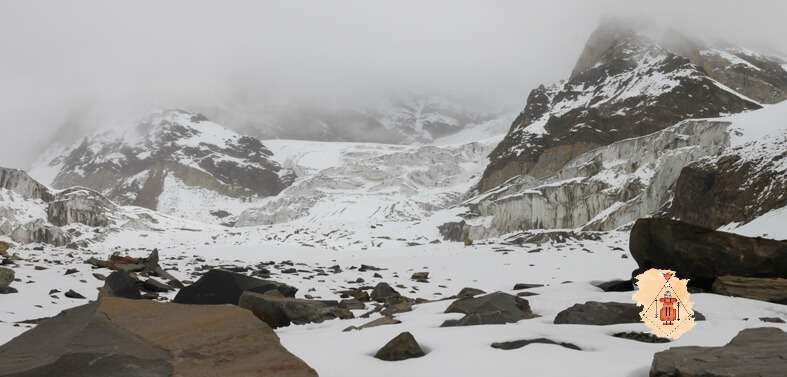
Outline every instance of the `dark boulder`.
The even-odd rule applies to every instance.
[[[646,343],[666,343],[671,341],[670,339],[666,338],[659,337],[650,333],[638,332],[619,332],[612,335],[614,337],[625,339],[633,340]]]
[[[221,269],[215,269],[209,271],[193,284],[180,290],[172,302],[176,303],[210,305],[230,304],[237,305],[241,295],[245,291],[264,293],[271,290],[278,290],[284,297],[293,297],[298,289],[283,283],[260,279]]]
[[[501,292],[495,292],[484,296],[469,298],[461,298],[455,301],[446,309],[445,313],[461,313],[466,315],[462,319],[456,320],[447,320],[440,326],[442,327],[514,323],[523,319],[528,319],[538,317],[532,311],[527,300],[516,296]]]
[[[464,287],[457,295],[458,298],[467,298],[485,294],[486,292],[480,289],[473,288],[469,287]]]
[[[635,289],[633,282],[630,280],[616,280],[612,280],[603,282],[599,282],[592,284],[601,289],[605,292],[623,292],[634,291]]]
[[[2,267],[0,267],[0,289],[4,289],[10,286],[10,284],[14,281],[15,275],[14,271],[8,268]]]
[[[787,241],[779,241],[760,238],[752,238],[705,228],[674,220],[658,218],[638,219],[631,231],[629,244],[631,253],[642,271],[651,268],[661,268],[675,270],[682,276],[691,279],[690,284],[709,289],[716,278],[725,275],[749,277],[787,277]]]
[[[67,290],[64,295],[69,298],[76,299],[85,299],[85,296],[73,290]]]
[[[583,304],[576,304],[558,313],[554,320],[554,324],[571,324],[594,325],[608,325],[626,323],[636,323],[641,322],[641,318],[639,314],[641,310],[639,306],[629,303],[589,301]]]
[[[518,283],[514,285],[513,290],[522,290],[526,289],[543,287],[545,285],[541,284],[523,283]]]
[[[719,347],[701,347],[697,346],[675,347],[656,353],[652,363],[650,373],[650,377],[687,377],[691,376],[714,377],[746,376],[769,377],[783,377],[787,368],[787,333],[775,327],[743,329],[726,345]]]
[[[425,356],[425,353],[410,332],[403,332],[394,338],[385,345],[375,354],[375,358],[387,361],[398,361]]]
[[[397,291],[388,284],[389,283],[381,282],[374,287],[370,297],[372,301],[383,302],[388,299],[401,296],[398,291]]]
[[[337,318],[344,319],[354,318],[349,310],[335,306],[330,306],[321,301],[291,298],[275,293],[263,294],[247,291],[241,295],[238,305],[243,308],[250,310],[254,315],[274,328],[282,327],[296,324],[317,323]]]
[[[140,299],[141,297],[139,286],[140,284],[138,280],[131,276],[129,272],[119,270],[112,273],[104,280],[104,285],[99,293],[103,297],[117,297],[131,299]]]

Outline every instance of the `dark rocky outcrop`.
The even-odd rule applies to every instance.
[[[425,353],[410,332],[403,332],[390,341],[379,350],[376,353],[374,357],[386,361],[398,361],[425,356]]]
[[[396,298],[401,296],[398,291],[397,291],[388,284],[389,283],[381,282],[374,287],[370,296],[371,300],[379,302],[383,302],[387,300],[392,298]]]
[[[712,291],[717,294],[740,297],[783,304],[787,304],[787,279],[777,278],[752,278],[733,276],[720,276],[714,282],[712,286]]]
[[[646,343],[666,343],[672,341],[669,339],[656,336],[650,333],[636,332],[619,332],[611,335],[614,337],[625,339],[633,340]]]
[[[758,150],[756,144],[743,153],[734,150],[720,156],[699,160],[683,168],[675,184],[673,198],[664,215],[708,228],[715,229],[730,223],[747,223],[771,210],[787,206],[787,171],[776,168],[787,155],[787,145],[782,145],[780,150]]]
[[[501,292],[495,292],[480,297],[462,298],[455,301],[446,309],[445,313],[462,313],[466,316],[458,320],[446,320],[440,327],[514,323],[520,320],[534,318],[538,316],[533,313],[527,300],[516,296]]]
[[[281,346],[278,338],[270,328],[247,311],[233,306],[205,306],[166,304],[116,298],[103,298],[99,301],[65,311],[55,317],[40,321],[37,327],[19,336],[0,348],[0,375],[11,377],[46,377],[50,376],[77,377],[121,376],[125,377],[178,376],[252,376],[317,377],[316,372]]]
[[[352,318],[353,314],[349,310],[334,306],[330,306],[323,302],[315,300],[310,300],[284,297],[279,291],[275,291],[264,294],[247,291],[240,296],[238,306],[249,310],[257,317],[273,328],[283,327],[295,324],[317,323],[336,318],[347,319]]]
[[[731,113],[760,108],[757,103],[747,100],[717,85],[715,80],[685,57],[674,54],[656,41],[637,33],[638,27],[635,23],[612,19],[604,21],[590,37],[569,79],[562,83],[550,87],[541,86],[531,91],[524,109],[514,121],[506,137],[490,155],[490,162],[479,184],[479,192],[485,192],[518,175],[541,177],[549,176],[561,168],[566,162],[591,149],[623,139],[649,134],[673,125],[684,119],[714,117],[724,113]],[[670,78],[676,85],[655,88],[650,86],[651,75]],[[527,129],[535,123],[538,127]],[[640,89],[631,91],[632,86]]]
[[[605,292],[623,292],[634,291],[635,289],[633,282],[629,279],[630,280],[623,280],[618,279],[607,281],[594,283],[593,285],[601,289]]]
[[[532,344],[547,344],[558,345],[569,349],[581,351],[581,348],[571,343],[563,342],[558,342],[545,338],[537,338],[533,339],[527,339],[511,341],[491,343],[491,347],[493,348],[505,350],[509,350],[518,349],[526,346]]]
[[[67,189],[57,193],[53,201],[48,204],[47,211],[47,217],[49,222],[57,226],[63,226],[74,223],[78,223],[94,227],[104,227],[110,225],[111,221],[109,217],[111,213],[117,209],[116,205],[97,192],[79,187]]]
[[[237,305],[244,291],[249,291],[257,293],[264,293],[271,290],[276,290],[286,297],[294,297],[297,288],[278,282],[260,279],[221,269],[216,269],[208,271],[193,284],[180,290],[174,299],[174,303],[209,305],[231,304]]]
[[[660,218],[638,219],[631,231],[629,246],[631,254],[642,271],[651,268],[663,268],[677,271],[684,277],[690,279],[690,284],[709,289],[717,276],[730,275],[748,277],[787,277],[787,241],[778,241],[759,238],[752,238],[705,228],[679,221]]]
[[[641,308],[634,304],[629,303],[589,301],[583,304],[576,304],[558,313],[554,320],[555,324],[607,325],[618,324],[625,323],[637,323],[641,322],[640,314]]]
[[[768,377],[779,377],[784,376],[787,369],[787,333],[777,328],[771,327],[743,329],[726,345],[721,347],[700,347],[696,346],[676,347],[655,354],[650,371],[650,377],[692,377],[696,376],[709,377],[749,376]]]

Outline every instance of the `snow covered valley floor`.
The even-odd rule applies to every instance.
[[[52,248],[41,250],[22,248],[16,250],[22,259],[14,269],[19,280],[12,285],[20,292],[0,296],[0,343],[5,343],[32,326],[21,321],[51,316],[95,298],[102,283],[93,273],[107,275],[112,271],[92,268],[83,261],[92,256],[103,260],[113,251],[144,257],[155,247],[161,252],[161,266],[183,281],[195,281],[207,268],[221,266],[253,270],[258,263],[271,261],[271,279],[298,287],[297,297],[311,296],[323,299],[339,299],[339,290],[387,282],[405,296],[431,301],[413,306],[413,311],[395,315],[402,323],[344,332],[345,327],[362,324],[381,316],[377,312],[368,318],[360,318],[368,309],[353,311],[356,318],[280,328],[276,330],[284,346],[325,377],[382,376],[477,376],[483,374],[498,376],[648,376],[654,353],[670,347],[692,345],[723,346],[743,328],[773,326],[787,330],[784,324],[761,322],[760,317],[787,318],[787,306],[710,294],[692,294],[696,309],[708,318],[680,339],[667,343],[647,343],[613,337],[614,332],[648,331],[642,323],[602,326],[553,324],[556,313],[575,304],[593,301],[632,303],[632,292],[604,292],[592,283],[629,277],[636,264],[628,254],[628,233],[606,232],[599,241],[571,240],[563,243],[517,246],[493,242],[469,246],[446,242],[409,246],[391,241],[379,248],[334,250],[330,248],[305,246],[289,241],[243,241],[244,235],[219,237],[182,230],[174,234],[143,236],[128,234],[108,239],[102,247],[94,247],[95,253]],[[512,289],[516,283],[544,284],[526,291],[538,294],[525,297],[538,317],[504,325],[486,325],[440,328],[442,322],[462,315],[443,313],[452,300],[442,300],[468,287],[494,292],[521,293]],[[403,330],[412,333],[427,353],[425,357],[393,362],[377,360],[372,354]],[[491,348],[493,342],[543,338],[577,345],[581,351],[550,344],[531,344],[513,351]],[[413,272],[429,272],[428,283],[410,280]],[[341,272],[316,275],[315,268],[326,270],[338,264]],[[73,299],[62,296],[71,288],[87,299]],[[357,270],[362,265],[373,266],[382,270]],[[66,275],[67,269],[78,269]]]

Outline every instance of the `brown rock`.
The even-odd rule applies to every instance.
[[[425,353],[410,332],[403,332],[390,341],[375,354],[375,358],[387,361],[397,361],[425,356]]]
[[[712,291],[717,294],[740,297],[783,304],[787,304],[787,279],[777,278],[750,278],[734,276],[721,276],[715,280],[712,287]]]

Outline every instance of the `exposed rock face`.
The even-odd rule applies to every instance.
[[[25,198],[32,199],[39,199],[45,202],[48,202],[52,200],[52,195],[48,188],[30,177],[26,172],[21,170],[4,168],[0,167],[0,188],[9,190],[18,194]]]
[[[583,154],[570,161],[552,176],[539,179],[529,176],[518,176],[492,190],[467,200],[464,204],[470,208],[469,217],[463,222],[445,224],[440,230],[446,239],[463,238],[479,239],[520,230],[580,228],[587,230],[611,230],[657,211],[671,198],[671,190],[683,167],[700,158],[720,153],[729,143],[729,121],[688,120],[650,135],[619,141]]]
[[[109,214],[117,209],[116,205],[98,193],[91,190],[79,188],[71,188],[57,193],[54,199],[47,208],[48,221],[57,226],[64,226],[73,223],[78,223],[87,225],[93,227],[101,227],[108,226],[111,222]]]
[[[145,301],[103,297],[99,303],[92,303],[62,312],[56,317],[42,321],[36,328],[23,334],[0,348],[0,376],[49,376],[88,377],[111,376],[143,377],[173,375],[190,376],[317,376],[316,372],[281,346],[278,338],[270,328],[247,311],[233,306],[205,306],[162,304]]]
[[[496,292],[479,297],[461,298],[455,301],[446,309],[445,313],[462,313],[466,316],[458,320],[447,320],[440,327],[514,323],[520,320],[538,317],[532,311],[530,307],[529,302],[525,299],[502,292]]]
[[[787,279],[777,278],[752,278],[732,276],[720,276],[713,282],[712,289],[714,293],[731,296],[741,297],[784,304],[787,304]]]
[[[286,297],[293,297],[298,289],[285,284],[268,280],[259,279],[230,271],[218,269],[209,271],[193,284],[180,290],[173,300],[174,303],[209,305],[215,305],[228,304],[237,305],[243,292],[248,291],[259,293],[264,293],[271,290],[277,290]]]
[[[761,103],[771,104],[787,100],[787,71],[783,68],[787,61],[779,57],[769,56],[731,45],[708,45],[692,40],[686,36],[673,31],[665,35],[664,42],[669,49],[679,55],[689,58],[691,62],[701,67],[708,75],[736,91]]]
[[[596,325],[608,325],[626,323],[637,323],[641,321],[640,314],[641,309],[637,305],[629,303],[589,301],[583,304],[576,304],[558,313],[554,320],[554,324],[573,324]]]
[[[339,318],[346,319],[354,317],[349,310],[331,306],[319,301],[284,297],[280,294],[263,294],[247,291],[242,294],[237,305],[249,310],[257,317],[273,328],[288,326],[294,324],[318,323],[327,320]]]
[[[716,157],[702,159],[689,165],[682,170],[675,184],[673,201],[665,213],[668,216],[713,229],[732,223],[747,223],[771,210],[787,206],[787,132],[777,132],[761,139],[739,146]],[[780,122],[776,117],[772,122]]]
[[[724,88],[688,59],[670,52],[657,42],[636,33],[634,25],[615,20],[607,20],[590,37],[569,80],[550,87],[540,87],[531,92],[525,109],[514,122],[507,136],[490,155],[491,161],[479,185],[480,192],[487,191],[518,175],[545,177],[553,174],[570,160],[591,149],[623,139],[645,135],[670,126],[684,119],[715,117],[721,114],[759,108],[757,104]]]
[[[696,346],[682,347],[675,347],[655,354],[650,372],[650,377],[691,377],[695,376],[712,377],[745,376],[774,377],[783,376],[787,366],[787,334],[778,328],[770,327],[763,328],[744,329],[726,345],[721,347],[700,347]]]
[[[664,268],[679,271],[682,276],[689,278],[692,285],[709,288],[717,276],[729,275],[752,277],[787,277],[787,242],[747,237],[713,230],[678,221],[658,218],[638,219],[631,231],[629,246],[632,257],[636,260],[641,269]]]
[[[407,332],[403,332],[383,346],[375,355],[376,358],[387,361],[398,361],[425,356],[425,352],[421,348],[411,333]]]
[[[159,208],[159,196],[171,185],[183,185],[233,198],[275,195],[290,183],[280,177],[281,167],[269,158],[273,155],[258,139],[239,135],[207,120],[204,116],[177,110],[171,110],[152,115],[129,131],[108,132],[89,137],[48,163],[49,168],[59,171],[51,183],[54,187],[63,188],[79,185],[97,190],[113,201],[122,205],[136,205],[155,210]],[[193,205],[209,205],[213,203],[189,203]]]

